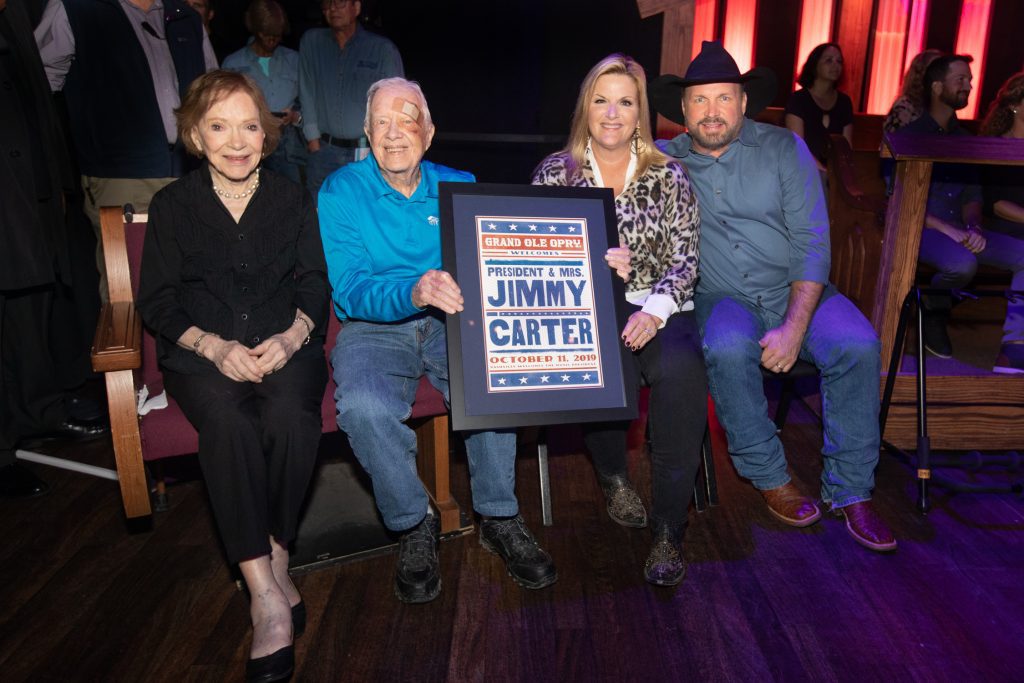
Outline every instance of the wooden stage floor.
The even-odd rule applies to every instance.
[[[645,585],[640,571],[648,548],[647,530],[628,530],[611,523],[576,434],[570,429],[553,434],[551,463],[555,526],[541,527],[535,459],[525,452],[519,460],[519,492],[524,516],[555,559],[561,576],[554,587],[538,592],[522,591],[509,580],[499,560],[482,549],[472,534],[442,544],[443,591],[438,601],[422,606],[402,606],[392,594],[393,554],[329,567],[297,577],[309,610],[310,624],[297,645],[297,681],[1024,681],[1024,501],[1011,495],[935,494],[935,508],[926,518],[914,511],[912,470],[883,453],[877,476],[876,505],[895,528],[901,547],[893,556],[876,555],[856,545],[835,518],[802,530],[782,526],[768,515],[755,491],[736,477],[719,438],[715,448],[722,504],[702,514],[692,513],[686,541],[689,575],[677,590]],[[200,481],[171,486],[171,511],[156,516],[150,532],[127,533],[114,483],[29,464],[53,485],[49,495],[29,501],[0,501],[0,674],[4,681],[240,681],[249,644],[248,604],[223,561]],[[783,437],[798,484],[816,494],[820,465],[820,429],[804,408],[795,405]],[[649,468],[641,446],[630,458],[644,498],[649,500]],[[76,449],[84,461],[109,466],[113,459],[106,443]],[[455,459],[453,487],[461,503],[469,502],[465,460]]]

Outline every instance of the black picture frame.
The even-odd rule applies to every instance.
[[[463,312],[447,316],[451,419],[455,431],[596,421],[631,420],[638,415],[634,363],[620,336],[627,317],[623,283],[603,258],[609,247],[618,245],[614,199],[611,189],[441,182],[439,188],[443,267],[459,282],[465,302]]]

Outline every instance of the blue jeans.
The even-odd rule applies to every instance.
[[[426,513],[429,499],[416,473],[416,433],[406,425],[421,376],[426,375],[431,383],[449,400],[449,382],[444,322],[430,316],[389,325],[349,320],[343,325],[332,353],[332,365],[337,388],[338,425],[347,435],[356,457],[371,477],[377,505],[387,527],[394,531],[404,531],[417,525]],[[474,509],[484,516],[512,516],[519,512],[514,490],[516,438],[515,430],[467,432],[465,436]]]
[[[1010,271],[1012,275],[1011,286],[1014,290],[1024,290],[1024,240],[998,232],[985,231],[986,248],[977,255],[939,231],[925,228],[922,232],[919,255],[919,261],[939,270],[933,277],[930,284],[935,288],[961,289],[967,286],[973,279],[979,263]],[[1024,301],[1012,300],[1008,302],[1004,328],[1003,342],[1015,342],[1024,341]],[[929,308],[933,310],[948,309],[951,305],[951,297],[932,295],[928,299]]]
[[[854,305],[828,285],[813,316],[800,350],[800,358],[813,363],[820,370],[824,437],[821,501],[838,509],[870,498],[880,448],[879,419],[880,344],[873,328]],[[698,295],[695,300],[711,394],[715,402],[717,414],[726,431],[730,453],[739,475],[749,479],[760,490],[772,489],[790,481],[782,445],[769,414],[759,366],[762,350],[757,342],[767,331],[783,323],[780,315],[725,295]]]
[[[278,145],[274,152],[264,159],[263,166],[281,174],[297,184],[301,183],[300,167],[306,167],[308,152],[297,128],[293,126],[284,126],[282,130],[282,134]]]
[[[314,203],[318,203],[318,194],[321,186],[328,176],[336,170],[355,160],[355,148],[343,148],[321,141],[319,151],[308,154],[306,166],[306,185],[313,198]]]

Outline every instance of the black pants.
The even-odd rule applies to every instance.
[[[295,538],[299,513],[314,468],[322,426],[320,409],[327,377],[325,357],[319,349],[305,347],[280,370],[264,378],[262,383],[236,382],[218,373],[190,375],[164,371],[165,386],[199,434],[199,458],[217,525],[230,563],[234,563],[270,554],[269,535],[285,547]]]
[[[13,463],[16,444],[23,437],[56,429],[66,417],[64,395],[50,350],[49,344],[53,285],[48,285],[29,289],[0,291],[0,467]]]
[[[647,345],[633,354],[638,375],[650,386],[648,421],[652,467],[653,502],[651,515],[653,526],[666,525],[676,530],[685,527],[688,507],[692,497],[707,418],[707,379],[694,312],[688,311],[675,314]],[[584,438],[595,468],[601,476],[625,475],[627,471],[626,455],[628,422],[584,424]]]

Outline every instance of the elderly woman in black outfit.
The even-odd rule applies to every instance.
[[[637,371],[651,387],[648,415],[653,487],[652,529],[654,541],[643,572],[647,581],[657,585],[676,585],[683,579],[685,568],[681,547],[706,424],[707,383],[691,299],[697,275],[699,217],[696,198],[684,168],[661,153],[652,141],[645,76],[642,67],[630,57],[614,53],[593,67],[581,85],[566,149],[547,157],[534,172],[533,184],[604,187],[614,190],[620,247],[609,250],[606,259],[626,282],[626,298],[634,309],[622,332],[623,342],[632,349]],[[646,510],[628,478],[626,455],[628,422],[585,425],[585,441],[606,498],[610,517],[623,526],[646,527]]]
[[[244,75],[215,70],[194,81],[177,112],[179,136],[191,153],[206,159],[204,166],[166,187],[153,198],[144,250],[138,308],[158,339],[158,354],[167,389],[199,432],[199,457],[217,525],[230,562],[238,564],[251,596],[253,639],[246,673],[249,681],[274,681],[289,677],[294,665],[293,637],[305,624],[305,607],[288,574],[288,544],[295,538],[298,514],[313,470],[321,427],[320,407],[326,382],[326,367],[322,346],[328,311],[329,292],[317,221],[310,197],[303,188],[270,171],[260,169],[260,160],[274,149],[280,131],[257,86]]]

